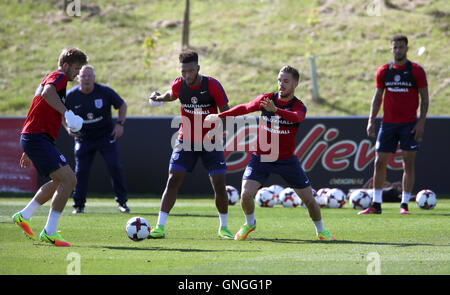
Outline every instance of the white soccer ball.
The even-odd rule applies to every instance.
[[[320,188],[316,193],[315,197],[316,201],[319,205],[319,207],[323,208],[326,207],[327,204],[326,193],[331,189],[327,188]]]
[[[149,222],[144,218],[136,216],[128,220],[125,230],[127,235],[131,240],[136,241],[141,241],[148,238],[150,231],[151,228]]]
[[[276,203],[276,198],[272,192],[266,187],[262,187],[264,188],[259,189],[255,197],[255,199],[257,203],[260,207],[273,207]]]
[[[234,187],[230,185],[228,185],[226,186],[226,190],[228,197],[228,201],[229,205],[233,205],[237,203],[238,202],[240,197],[239,194],[238,190]]]
[[[287,187],[289,188],[286,188],[281,191],[279,196],[282,206],[286,208],[294,208],[300,205],[300,199],[294,189]]]
[[[327,203],[326,207],[329,208],[341,208],[344,206],[345,202],[345,193],[341,190],[337,188],[333,188],[326,193],[325,197],[327,201]]]
[[[362,189],[358,189],[353,191],[352,191],[349,198],[350,205],[355,209],[360,210],[368,208],[371,204],[372,203],[372,199],[368,192],[366,190]]]
[[[280,191],[281,192],[284,188],[282,186],[274,184],[274,185],[269,186],[268,189],[275,195],[276,199],[276,204],[281,204],[281,202],[279,198]]]
[[[437,199],[436,195],[433,191],[426,189],[425,190],[421,190],[416,196],[416,203],[418,207],[425,210],[429,210],[434,209],[437,203]]]

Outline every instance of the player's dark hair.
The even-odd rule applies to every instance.
[[[300,75],[297,69],[288,65],[287,65],[282,68],[281,67],[280,74],[281,72],[286,73],[290,73],[295,81],[299,82]]]
[[[401,34],[397,34],[393,35],[391,39],[391,43],[394,42],[402,41],[405,42],[405,45],[408,45],[408,39],[405,35]]]
[[[64,48],[59,57],[59,66],[61,66],[65,63],[68,63],[69,65],[78,64],[83,65],[87,64],[88,60],[87,56],[84,52],[77,48],[73,47],[68,47],[70,48]]]
[[[195,51],[189,50],[183,50],[179,55],[179,59],[180,63],[184,63],[197,62],[198,64],[198,55]]]

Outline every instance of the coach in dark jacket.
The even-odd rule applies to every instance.
[[[80,213],[84,213],[90,170],[94,158],[97,151],[101,153],[107,165],[111,178],[113,188],[119,211],[123,213],[128,213],[129,209],[126,204],[127,200],[127,192],[122,173],[117,142],[118,138],[123,135],[127,109],[127,106],[123,99],[113,90],[107,86],[95,83],[95,72],[92,66],[88,65],[82,67],[77,78],[79,85],[71,89],[66,96],[66,107],[83,118],[83,127],[79,132],[73,133],[68,129],[70,135],[75,137],[75,146],[74,150],[75,160],[75,171],[77,179],[77,184],[73,193],[74,205],[74,214]],[[118,110],[118,120],[114,123],[112,119],[111,106]]]

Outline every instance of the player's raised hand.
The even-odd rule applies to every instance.
[[[160,99],[161,94],[158,92],[152,92],[150,95],[149,100],[149,104],[153,106],[161,106],[163,102]]]
[[[155,91],[151,93],[149,99],[152,100],[157,101],[158,96],[160,96],[162,95],[158,92]]]
[[[277,108],[271,99],[266,97],[262,101],[261,99],[260,106],[267,110],[269,112],[276,112],[277,110]]]

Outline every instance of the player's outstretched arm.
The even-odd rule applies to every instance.
[[[172,96],[172,92],[170,90],[161,95],[160,93],[155,91],[150,94],[149,100],[152,100],[156,102],[167,102],[176,100],[177,99]]]

